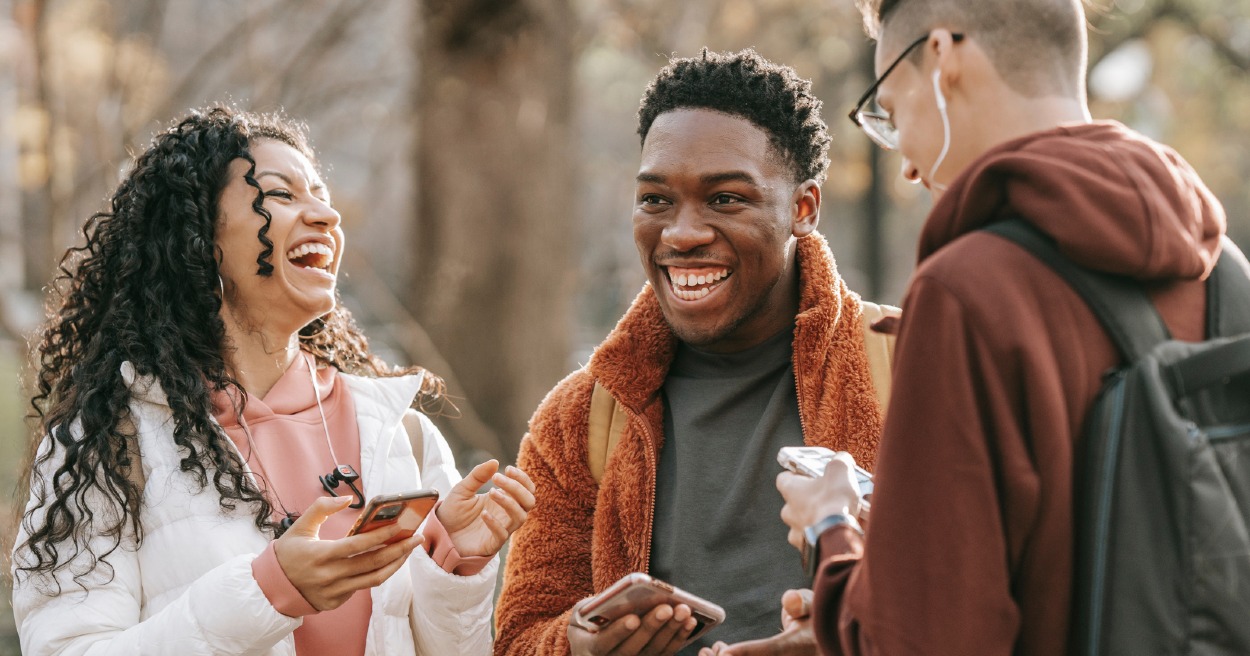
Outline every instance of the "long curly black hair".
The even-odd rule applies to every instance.
[[[830,140],[826,124],[821,117],[821,101],[812,94],[810,81],[803,79],[791,68],[771,62],[750,48],[734,53],[716,53],[704,48],[696,58],[672,58],[645,89],[638,113],[638,134],[644,143],[652,123],[660,115],[669,111],[688,108],[707,109],[743,118],[764,130],[778,153],[792,170],[796,184],[811,178],[822,185],[830,162],[827,156]]]
[[[223,356],[227,340],[221,312],[219,253],[214,241],[219,199],[227,183],[230,163],[240,158],[252,164],[244,178],[257,191],[252,209],[265,220],[257,235],[264,248],[257,261],[257,275],[271,275],[273,246],[266,234],[271,224],[249,147],[264,138],[291,145],[315,162],[302,126],[276,114],[259,115],[219,106],[193,112],[154,138],[112,196],[109,209],[92,215],[84,225],[85,244],[66,251],[49,299],[50,319],[39,336],[33,414],[38,423],[28,474],[33,503],[21,519],[27,537],[15,555],[16,573],[50,575],[70,565],[76,581],[94,570],[128,538],[142,542],[137,442],[129,405],[132,395],[122,375],[122,363],[130,362],[137,374],[155,376],[164,390],[173,416],[173,438],[182,453],[180,467],[206,488],[210,480],[224,510],[233,511],[241,504],[254,509],[256,527],[276,535],[282,530],[271,518],[272,505],[246,472],[228,437],[212,420],[211,393],[231,388],[243,398],[243,389],[229,373]],[[442,381],[418,368],[394,369],[374,356],[348,310],[339,302],[333,311],[300,330],[301,347],[323,364],[366,377],[423,373],[423,399],[441,396]]]

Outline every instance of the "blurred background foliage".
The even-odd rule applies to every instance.
[[[44,316],[43,292],[64,249],[78,241],[82,220],[98,209],[151,136],[191,108],[222,101],[253,110],[281,109],[306,121],[346,225],[350,248],[341,285],[347,302],[384,358],[425,365],[448,380],[455,402],[438,420],[465,466],[488,457],[514,458],[527,418],[549,387],[589,357],[644,281],[630,234],[632,183],[640,148],[633,119],[642,90],[669,57],[750,47],[811,79],[834,135],[821,225],[851,286],[873,299],[898,303],[913,265],[916,236],[929,203],[927,194],[898,177],[898,158],[875,149],[843,116],[872,78],[872,47],[849,0],[424,0],[417,2],[369,0],[0,0],[0,490],[14,490],[27,450],[27,340]],[[1116,118],[1173,146],[1196,167],[1226,207],[1234,240],[1250,241],[1250,0],[1103,0],[1091,13],[1090,101],[1095,117]],[[5,593],[0,601],[0,655],[18,653]],[[0,503],[0,541],[7,556],[16,508]]]

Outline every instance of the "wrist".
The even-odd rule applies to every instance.
[[[804,533],[803,563],[809,578],[814,578],[821,559],[820,553],[820,539],[821,535],[838,526],[846,526],[861,537],[865,534],[856,517],[849,512],[850,508],[843,508],[841,512],[831,514],[805,528]]]

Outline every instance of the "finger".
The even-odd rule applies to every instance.
[[[510,466],[505,469],[507,475],[522,484],[522,486],[532,493],[536,492],[536,485],[529,476],[529,475],[519,468],[514,466]]]
[[[459,494],[465,496],[471,496],[476,494],[478,490],[488,482],[496,472],[499,464],[497,460],[491,459],[479,464],[470,471],[453,489],[452,494]]]
[[[532,509],[535,504],[535,497],[532,491],[524,486],[520,481],[496,472],[492,479],[498,489],[517,502],[520,507],[525,510]]]
[[[641,624],[640,618],[632,613],[624,616],[612,622],[595,634],[593,640],[593,652],[600,654],[612,654],[616,652],[618,647],[638,630]]]
[[[291,526],[285,533],[306,537],[318,537],[320,527],[328,517],[346,508],[352,501],[352,497],[320,497],[307,507],[304,512]]]
[[[385,560],[381,565],[340,579],[334,586],[347,594],[360,590],[375,587],[388,579],[403,566],[412,550],[416,545],[420,543],[419,536],[414,536],[408,540],[398,543],[378,552],[380,554],[389,553],[392,548],[411,543],[411,546],[405,546],[390,558]],[[368,554],[371,558],[374,554]]]
[[[780,515],[783,522],[784,523],[791,527],[799,526],[801,521],[799,514],[794,505],[788,503],[783,506]]]
[[[789,543],[801,552],[803,551],[806,542],[803,531],[793,527],[791,527],[788,532],[787,537]]]
[[[644,616],[638,629],[617,647],[615,651],[624,654],[636,654],[642,651],[655,635],[673,616],[673,607],[667,604],[659,604]]]
[[[378,549],[397,536],[408,531],[396,523],[363,533],[347,536],[331,542],[332,547],[326,554],[331,557],[346,558]],[[413,537],[421,537],[419,534]]]
[[[852,455],[847,452],[843,451],[838,451],[827,465],[823,475],[824,479],[833,476],[845,476],[854,470],[855,461]]]
[[[521,525],[527,517],[527,511],[517,499],[500,489],[496,488],[491,490],[488,494],[490,498],[506,516],[511,521],[511,525],[512,530]]]
[[[669,654],[674,653],[682,646],[697,623],[691,616],[692,614],[690,608],[684,604],[678,604],[674,609],[673,615],[670,619],[656,634],[649,643],[646,649],[647,653]]]
[[[482,511],[481,516],[483,522],[491,533],[498,541],[499,546],[510,537],[511,533],[508,526],[495,517],[494,515],[487,511]]]
[[[783,626],[786,624],[785,619],[786,617],[797,620],[807,618],[810,614],[810,608],[811,590],[802,590],[792,589],[785,592],[782,598]]]

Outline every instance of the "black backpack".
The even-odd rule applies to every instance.
[[[1020,244],[1062,276],[1085,300],[1118,347],[1124,363],[1108,373],[1090,413],[1076,454],[1074,527],[1076,544],[1070,653],[1083,655],[1250,654],[1250,281],[1233,244],[1225,238],[1223,252],[1207,285],[1208,340],[1196,344],[1173,340],[1143,289],[1132,281],[1083,269],[1060,254],[1051,239],[1017,217],[985,228]]]

